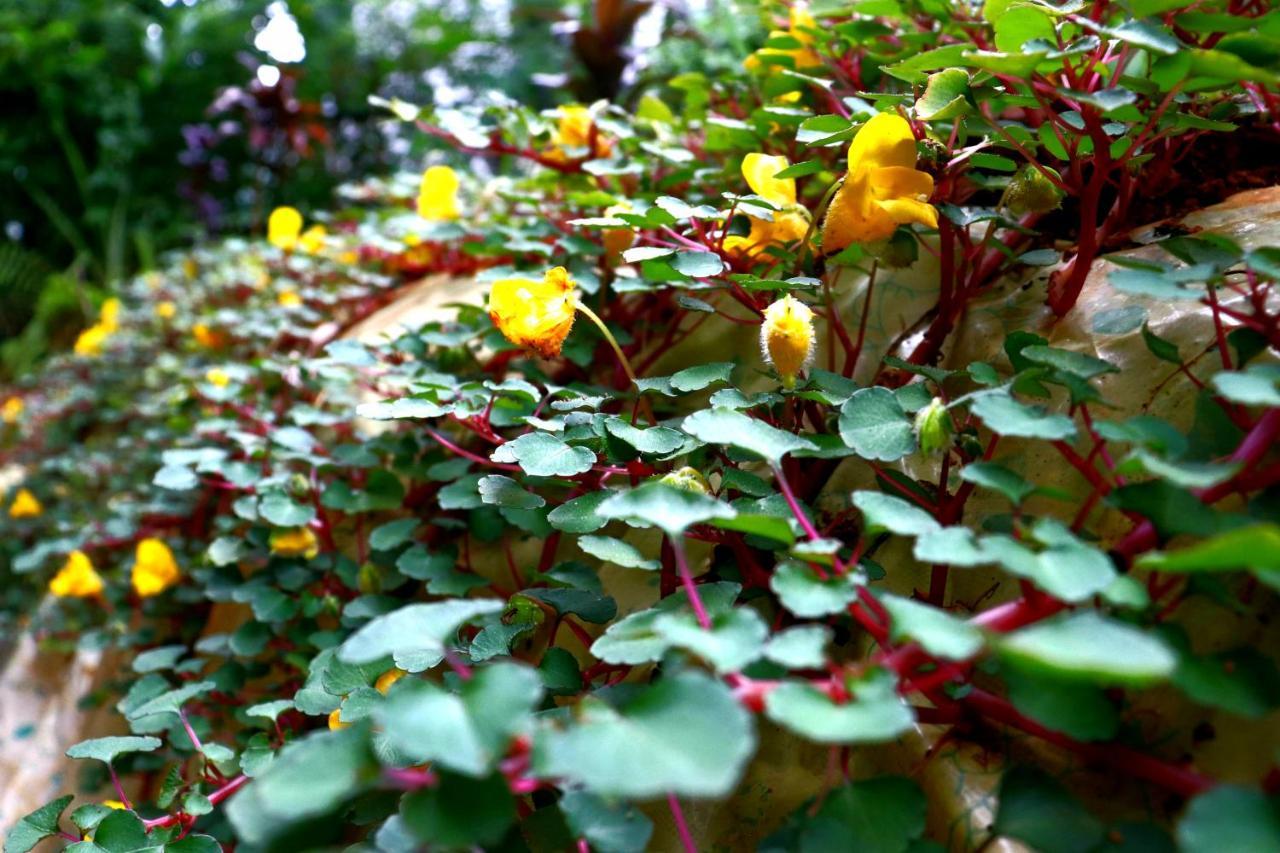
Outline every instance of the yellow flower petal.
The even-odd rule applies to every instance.
[[[405,670],[394,668],[382,674],[376,681],[374,686],[377,691],[385,695],[392,685],[408,674]]]
[[[99,314],[99,324],[105,328],[109,332],[117,331],[119,315],[122,307],[121,302],[118,298],[108,298],[101,306]]]
[[[341,721],[340,717],[341,709],[336,709],[330,713],[328,720],[328,726],[330,730],[335,731],[349,727],[352,724]]]
[[[0,409],[0,418],[7,424],[13,424],[17,423],[24,409],[24,403],[21,397],[12,396],[8,398]]]
[[[43,512],[43,506],[33,493],[22,487],[16,494],[8,512],[9,516],[15,519],[39,517]]]
[[[273,246],[286,251],[292,251],[297,244],[303,225],[303,217],[297,209],[287,206],[281,206],[273,210],[268,219],[267,230],[267,239]]]
[[[917,159],[916,141],[908,122],[898,114],[889,112],[876,114],[860,128],[851,143],[847,158],[850,172],[887,166],[914,167]]]
[[[157,302],[154,310],[157,317],[166,320],[171,319],[175,316],[177,311],[176,306],[172,301],[166,301]]]
[[[460,184],[456,171],[447,166],[433,166],[425,170],[421,180],[417,202],[417,212],[422,218],[432,221],[441,221],[458,219],[457,195]]]
[[[508,340],[517,345],[534,351],[547,358],[558,356],[574,322],[576,309],[576,284],[562,266],[548,271],[541,281],[525,278],[512,278],[495,281],[491,292],[488,308],[491,319]]]
[[[316,224],[312,226],[302,233],[298,240],[298,247],[304,252],[308,254],[317,254],[323,250],[327,236],[327,232],[324,226]]]
[[[765,155],[761,153],[749,153],[743,160],[741,167],[742,173],[753,192],[778,207],[783,207],[796,204],[796,184],[794,179],[779,179],[773,176],[790,165],[786,157]]]
[[[319,543],[313,531],[308,527],[298,527],[273,531],[269,539],[271,552],[277,556],[288,557],[303,557],[310,560],[319,554]]]
[[[912,199],[901,198],[876,201],[877,206],[898,225],[916,223],[932,228],[937,228],[938,223],[936,210],[932,205]]]
[[[74,345],[74,351],[76,355],[88,357],[96,357],[101,355],[105,343],[111,334],[112,330],[100,322],[86,329],[80,333]]]
[[[76,549],[69,554],[66,562],[49,584],[49,592],[57,597],[90,597],[100,594],[104,587],[103,582],[86,554]]]
[[[302,299],[296,291],[290,290],[284,290],[278,294],[277,301],[280,306],[288,308],[296,307],[302,305]]]
[[[227,343],[227,336],[223,331],[214,329],[203,323],[198,323],[192,326],[192,335],[201,346],[211,349],[219,349]]]
[[[220,388],[224,388],[230,384],[231,378],[224,370],[217,368],[212,368],[206,372],[205,377],[206,381],[215,386]]]
[[[912,168],[899,166],[877,167],[869,173],[869,183],[875,196],[882,199],[910,197],[926,198],[932,194],[934,187],[933,176]]]
[[[797,377],[808,365],[813,355],[814,345],[813,312],[808,306],[788,295],[770,304],[766,310],[761,329],[761,346],[763,358],[774,367],[785,387],[793,388]]]
[[[157,595],[180,581],[181,573],[171,550],[161,539],[147,538],[140,541],[137,545],[131,579],[132,586],[138,595],[144,598]]]

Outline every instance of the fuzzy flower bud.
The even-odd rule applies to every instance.
[[[688,491],[706,495],[710,495],[710,486],[704,475],[695,468],[689,466],[685,466],[663,476],[660,481],[665,484]]]
[[[807,368],[813,356],[814,349],[813,313],[808,306],[788,295],[768,306],[761,329],[761,342],[762,356],[775,370],[786,388],[793,388],[800,373]]]
[[[1004,200],[1010,211],[1018,215],[1032,212],[1043,213],[1056,209],[1061,203],[1063,193],[1041,170],[1028,164],[1023,166],[1013,178],[1005,193]]]
[[[930,454],[944,450],[950,445],[953,432],[953,423],[945,405],[940,398],[934,397],[929,404],[917,412],[914,423],[920,449],[923,453]]]

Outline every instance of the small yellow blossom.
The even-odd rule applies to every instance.
[[[336,709],[330,713],[328,720],[328,725],[329,729],[335,731],[349,727],[352,724],[341,721],[340,717],[341,709]]]
[[[21,487],[15,496],[8,513],[11,518],[17,519],[39,517],[43,512],[43,506],[31,491]]]
[[[349,265],[353,265],[359,263],[359,253],[352,250],[348,250],[341,253],[338,258],[341,263]]]
[[[203,323],[198,323],[192,326],[192,335],[200,346],[210,349],[219,349],[227,343],[227,337],[224,331],[214,329]]]
[[[100,322],[82,331],[79,335],[74,345],[74,353],[79,356],[90,357],[96,357],[101,355],[105,343],[113,330]]]
[[[24,403],[21,397],[14,396],[10,396],[0,408],[0,416],[5,424],[13,424],[17,423],[24,409]]]
[[[492,321],[510,342],[549,358],[558,356],[574,322],[576,306],[576,284],[564,267],[557,267],[548,271],[541,281],[527,278],[509,278],[496,281],[491,292],[488,309]]]
[[[612,150],[612,143],[596,129],[594,117],[588,108],[577,105],[559,107],[557,127],[552,136],[553,147],[546,153],[548,157],[559,162],[568,162],[578,155],[565,149],[590,149],[589,158],[607,158]],[[594,129],[594,145],[591,143]]]
[[[267,225],[268,233],[267,238],[269,243],[278,248],[285,251],[292,251],[297,245],[303,224],[303,217],[297,209],[287,206],[282,206],[274,209],[269,216]]]
[[[171,319],[176,315],[177,311],[175,303],[171,301],[166,300],[157,303],[154,310],[155,315],[159,318],[165,320]]]
[[[808,365],[813,355],[814,345],[813,312],[807,305],[788,295],[768,305],[761,328],[761,348],[764,359],[773,366],[785,387],[793,388],[799,375]]]
[[[114,810],[126,810],[127,808],[123,802],[115,800],[106,800],[101,804],[104,806]]]
[[[744,158],[741,167],[742,173],[753,192],[775,207],[772,221],[749,216],[751,227],[748,235],[731,235],[724,240],[723,248],[727,253],[741,257],[754,258],[771,246],[791,243],[804,238],[808,232],[810,221],[807,210],[798,206],[795,179],[775,178],[776,174],[789,166],[789,161],[784,156],[770,156],[759,153],[751,153]]]
[[[140,541],[137,545],[131,579],[132,585],[137,594],[144,598],[156,595],[176,584],[181,577],[181,573],[171,550],[161,539],[147,538]]]
[[[99,314],[99,323],[108,329],[112,333],[118,329],[118,324],[119,316],[122,306],[121,301],[117,298],[108,298],[101,306]]]
[[[186,278],[194,280],[199,276],[199,266],[193,257],[189,256],[183,259],[182,264],[183,272]]]
[[[822,59],[813,48],[817,24],[806,2],[795,2],[790,9],[788,30],[772,30],[769,35],[770,39],[788,37],[799,43],[799,47],[792,49],[763,47],[747,58],[744,64],[748,71],[770,70],[779,63],[764,63],[762,59],[770,57],[790,57],[795,69],[801,70],[821,65]]]
[[[205,378],[207,382],[219,388],[225,388],[230,384],[231,378],[227,372],[219,368],[213,368],[206,371]]]
[[[302,305],[302,299],[296,291],[292,290],[282,290],[277,297],[277,301],[280,306],[288,308],[297,307]]]
[[[270,537],[270,549],[273,554],[285,557],[304,557],[308,559],[314,558],[319,552],[319,543],[313,531],[308,526],[273,531]]]
[[[377,691],[385,695],[394,683],[405,677],[408,673],[400,668],[393,668],[380,676],[376,681],[374,686]]]
[[[315,224],[302,233],[298,240],[298,247],[307,254],[318,254],[324,249],[327,236],[327,232],[323,225]]]
[[[78,549],[70,553],[66,562],[49,584],[49,592],[57,597],[75,597],[80,598],[96,596],[101,593],[104,587],[103,581],[94,568],[88,556]]]
[[[610,257],[615,259],[632,246],[636,238],[635,228],[631,226],[608,228],[603,231],[603,241],[606,251]],[[620,213],[630,213],[633,209],[629,203],[624,201],[606,208],[603,215],[610,218],[615,217]]]
[[[456,172],[448,166],[438,165],[426,169],[422,175],[417,200],[417,213],[423,218],[430,221],[444,221],[457,219],[459,215],[457,196],[460,183]]]
[[[869,120],[852,139],[848,154],[848,174],[830,203],[823,226],[823,249],[827,252],[838,251],[854,243],[862,244],[881,241],[890,237],[899,225],[918,223],[933,228],[937,228],[937,210],[926,201],[934,189],[933,177],[914,168],[917,160],[916,142],[908,121],[895,113],[881,113]]]

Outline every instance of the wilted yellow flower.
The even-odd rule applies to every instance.
[[[786,388],[794,387],[797,377],[808,365],[813,355],[814,345],[813,312],[807,305],[788,295],[770,304],[766,310],[761,329],[761,348],[764,359],[773,366]]]
[[[555,267],[547,272],[541,281],[527,278],[512,278],[495,281],[490,295],[488,310],[493,322],[511,342],[548,358],[558,356],[574,322],[576,306],[576,284],[564,267]]]
[[[795,179],[773,177],[790,165],[786,157],[751,153],[744,158],[741,167],[742,173],[753,192],[777,208],[771,221],[749,216],[751,226],[748,236],[731,235],[724,240],[723,247],[727,253],[743,257],[755,257],[771,246],[790,243],[804,238],[808,232],[810,223],[808,212],[797,204]]]
[[[594,117],[588,108],[577,105],[559,107],[557,127],[552,136],[553,147],[547,152],[547,156],[560,162],[568,162],[574,155],[565,149],[584,149],[590,147],[590,158],[607,158],[612,150],[612,143],[596,129],[594,145],[592,143],[592,134],[595,123]]]
[[[448,166],[436,165],[425,170],[421,179],[417,201],[417,212],[422,218],[432,221],[442,221],[458,219],[457,195],[460,183],[456,172]]]
[[[201,346],[210,349],[219,349],[227,343],[227,337],[224,331],[214,329],[203,323],[198,323],[192,326],[192,335]]]
[[[176,305],[171,301],[165,300],[156,304],[154,312],[158,318],[166,320],[172,319],[177,313]]]
[[[636,236],[635,228],[631,226],[608,228],[604,230],[602,235],[604,246],[610,257],[617,258],[634,244]],[[624,201],[604,209],[604,217],[614,217],[620,213],[630,213],[633,209],[629,202]]]
[[[74,345],[74,354],[89,357],[96,357],[101,355],[105,343],[111,334],[112,330],[100,322],[82,331],[79,335]]]
[[[43,512],[43,506],[33,493],[22,487],[16,494],[8,512],[9,516],[15,519],[39,517]]]
[[[341,709],[336,709],[330,713],[328,720],[328,726],[330,730],[335,731],[349,727],[352,724],[341,721],[340,717]]]
[[[223,370],[219,368],[212,368],[207,371],[205,375],[206,381],[219,388],[223,388],[230,384],[231,380],[230,376]]]
[[[392,685],[408,674],[406,671],[398,668],[393,668],[380,676],[376,681],[374,686],[377,691],[385,695]]]
[[[268,241],[274,246],[285,251],[292,251],[297,245],[303,224],[303,217],[297,209],[287,206],[282,206],[274,209],[268,219]]]
[[[317,254],[323,250],[327,236],[327,232],[324,226],[317,224],[310,227],[302,233],[298,240],[298,245],[302,251],[308,254]]]
[[[280,306],[288,308],[296,307],[302,305],[302,299],[296,291],[292,290],[282,290],[277,297],[277,301]]]
[[[66,562],[49,584],[49,592],[58,597],[90,597],[100,594],[104,586],[102,579],[95,570],[88,556],[78,549],[70,553]]]
[[[177,583],[182,575],[172,552],[162,540],[155,538],[145,538],[137,544],[131,579],[132,585],[137,594],[144,598],[156,595]]]
[[[876,242],[889,238],[898,226],[912,222],[937,228],[937,210],[926,201],[934,189],[933,177],[914,168],[917,160],[916,142],[908,122],[895,113],[881,113],[869,120],[852,139],[848,154],[848,174],[830,203],[823,226],[823,249],[828,252],[841,250],[851,244]]]
[[[319,543],[313,531],[308,526],[294,528],[274,530],[269,539],[271,552],[276,555],[286,557],[303,557],[307,559],[313,559],[319,552]]]
[[[19,419],[24,409],[24,402],[20,397],[14,396],[7,398],[0,410],[0,416],[5,424],[15,424]]]

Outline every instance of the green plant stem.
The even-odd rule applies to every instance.
[[[598,328],[617,356],[628,378],[632,384],[636,384],[637,378],[629,360],[614,336],[600,317],[579,299],[575,298],[574,303],[575,308],[581,312]]]

